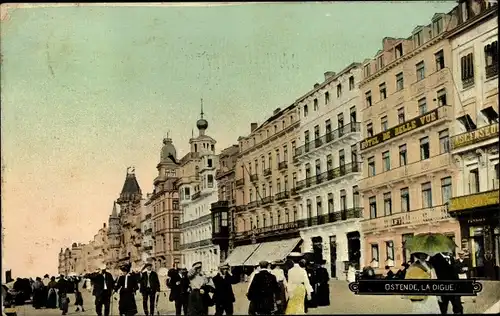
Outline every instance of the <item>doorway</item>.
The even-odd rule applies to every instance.
[[[337,249],[336,236],[331,236],[329,237],[330,249],[330,256],[331,274],[331,278],[337,278],[336,268],[337,254]]]
[[[354,263],[356,269],[360,269],[360,264],[361,250],[360,233],[357,231],[353,232],[349,232],[347,235],[348,247],[348,259],[350,263]]]

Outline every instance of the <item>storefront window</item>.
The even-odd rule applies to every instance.
[[[483,227],[470,227],[469,235],[471,239],[471,252],[472,266],[478,268],[484,267],[484,238]],[[479,270],[478,272],[480,275],[481,273]]]

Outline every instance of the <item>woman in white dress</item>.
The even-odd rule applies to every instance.
[[[350,283],[355,282],[356,280],[356,270],[353,264],[350,264],[347,273],[347,282]]]
[[[417,279],[421,280],[426,279],[437,279],[436,275],[434,270],[428,261],[429,257],[427,254],[414,253],[415,261],[406,271],[405,279]],[[440,314],[440,311],[438,303],[439,298],[436,296],[409,296],[412,306],[412,312],[409,314]]]

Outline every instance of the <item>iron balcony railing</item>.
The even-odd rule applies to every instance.
[[[498,63],[492,63],[494,64],[485,67],[486,78],[488,79],[497,75],[498,75]]]
[[[258,201],[251,201],[253,202],[249,202],[247,205],[247,209],[251,209],[255,208],[259,205]]]
[[[285,191],[280,192],[275,195],[275,200],[278,201],[284,200],[289,198],[290,194],[289,196],[289,191],[285,190]]]
[[[305,188],[309,187],[313,185],[319,184],[325,181],[329,181],[346,175],[352,173],[361,172],[361,162],[355,162],[343,165],[342,165],[334,169],[328,170],[325,172],[307,178],[298,182],[297,186],[297,190],[301,190]]]
[[[294,155],[294,157],[300,156],[310,151],[314,148],[318,148],[325,144],[351,133],[360,132],[360,122],[352,122],[337,129],[333,131],[329,132],[322,136],[318,137],[313,140],[308,142],[301,146],[296,148]]]
[[[287,168],[288,164],[288,162],[286,161],[281,161],[283,162],[279,162],[278,166],[278,170],[283,170]]]
[[[298,195],[298,191],[301,190],[296,186],[297,187],[293,187],[291,190],[291,195],[293,196]]]
[[[201,191],[199,191],[193,194],[191,199],[194,200],[198,199],[201,195]]]
[[[229,201],[225,200],[219,200],[219,201],[212,203],[211,206],[212,209],[219,208],[225,208],[229,207]]]
[[[253,174],[251,175],[250,176],[250,180],[253,182],[258,181],[258,176],[257,174]]]
[[[149,228],[145,230],[144,233],[146,235],[152,234],[153,231],[152,228]]]
[[[271,168],[268,168],[264,169],[263,173],[264,177],[267,177],[272,175],[272,170]]]
[[[188,249],[201,247],[211,245],[212,243],[211,237],[210,239],[207,239],[194,242],[180,245],[179,250],[183,250]]]
[[[235,183],[237,187],[243,186],[245,182],[244,179],[245,178],[240,178],[242,179],[237,179]]]
[[[262,197],[261,205],[266,205],[272,203],[274,200],[273,196],[267,196],[263,198]]]

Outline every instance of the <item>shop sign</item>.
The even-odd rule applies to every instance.
[[[499,123],[494,123],[496,124],[489,125],[470,132],[460,134],[452,137],[451,141],[452,145],[452,149],[456,149],[470,145],[476,143],[492,138],[499,136]]]
[[[439,108],[437,108],[425,114],[403,123],[396,126],[386,131],[379,133],[372,137],[367,138],[361,141],[361,150],[364,150],[387,141],[393,138],[429,124],[439,119],[438,112]]]
[[[500,190],[493,190],[489,191],[470,195],[453,198],[450,201],[449,210],[450,212],[475,208],[496,205],[500,202],[499,196]]]

